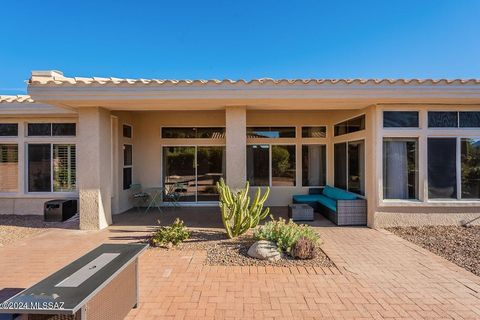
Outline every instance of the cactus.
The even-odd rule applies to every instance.
[[[262,197],[260,188],[258,188],[252,203],[250,206],[250,197],[248,196],[249,188],[249,182],[247,181],[244,188],[235,193],[234,194],[225,183],[223,179],[221,179],[216,185],[220,196],[220,204],[222,219],[225,229],[229,238],[234,238],[246,232],[248,229],[256,227],[260,221],[266,218],[269,213],[269,208],[263,209],[263,206],[269,194],[269,187],[266,190]]]

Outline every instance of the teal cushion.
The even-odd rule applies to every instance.
[[[336,212],[337,207],[336,204],[336,200],[329,198],[325,196],[320,195],[319,199],[318,200],[319,203],[325,206],[331,210]]]
[[[294,195],[293,198],[294,202],[299,203],[311,202],[315,202],[319,201],[320,197],[324,197],[320,194],[305,194],[303,195]]]
[[[341,189],[328,186],[325,186],[323,193],[326,196],[333,199],[340,200],[353,200],[357,199],[357,196],[347,191]]]

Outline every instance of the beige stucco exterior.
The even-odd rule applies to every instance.
[[[100,229],[111,223],[111,215],[123,212],[132,207],[130,191],[122,186],[124,144],[130,144],[133,150],[132,182],[147,187],[160,187],[163,180],[162,146],[226,146],[226,175],[228,184],[234,187],[242,187],[246,179],[246,149],[249,144],[295,145],[296,186],[272,186],[267,205],[284,206],[291,203],[293,194],[307,194],[310,187],[302,187],[302,145],[315,144],[325,145],[327,153],[327,184],[334,185],[334,159],[333,148],[335,143],[363,140],[365,144],[365,197],[368,202],[368,226],[439,224],[456,224],[463,220],[472,220],[480,215],[480,200],[431,201],[427,197],[427,137],[480,137],[480,129],[428,129],[427,124],[427,112],[433,110],[480,111],[480,83],[476,81],[436,82],[368,81],[334,82],[262,81],[246,83],[234,82],[180,82],[130,81],[90,78],[72,79],[50,72],[33,75],[28,90],[36,102],[18,102],[0,103],[0,122],[14,122],[19,124],[19,136],[0,138],[0,143],[18,143],[19,157],[18,163],[19,173],[18,192],[0,194],[0,213],[41,214],[45,200],[66,197],[79,197],[81,227],[85,229]],[[25,146],[32,141],[63,141],[77,144],[77,192],[62,194],[57,193],[31,194],[26,191],[25,162]],[[418,200],[383,200],[382,146],[384,138],[405,137],[418,139]],[[25,136],[25,125],[29,122],[68,121],[77,123],[77,136],[70,138],[34,138]],[[225,136],[217,139],[162,139],[161,127],[225,127]],[[386,129],[382,127],[384,110],[412,110],[419,112],[420,127],[411,129]],[[287,126],[296,128],[296,138],[247,138],[246,129],[250,126]],[[335,137],[333,133],[334,124],[365,114],[366,128],[360,131]],[[302,138],[301,126],[326,126],[327,132],[325,138]],[[123,125],[132,126],[132,138],[123,137]],[[201,205],[196,202],[184,205]]]

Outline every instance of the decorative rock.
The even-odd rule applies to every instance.
[[[263,260],[273,261],[277,261],[281,259],[281,254],[278,250],[277,245],[273,242],[265,240],[261,240],[256,242],[251,246],[247,252],[248,256],[258,259]]]

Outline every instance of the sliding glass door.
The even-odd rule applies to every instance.
[[[225,148],[222,146],[173,146],[171,147],[163,147],[163,182],[166,189],[170,190],[174,188],[176,192],[180,194],[180,202],[195,202],[218,201],[218,194],[215,187],[216,183],[221,177],[225,177]]]

